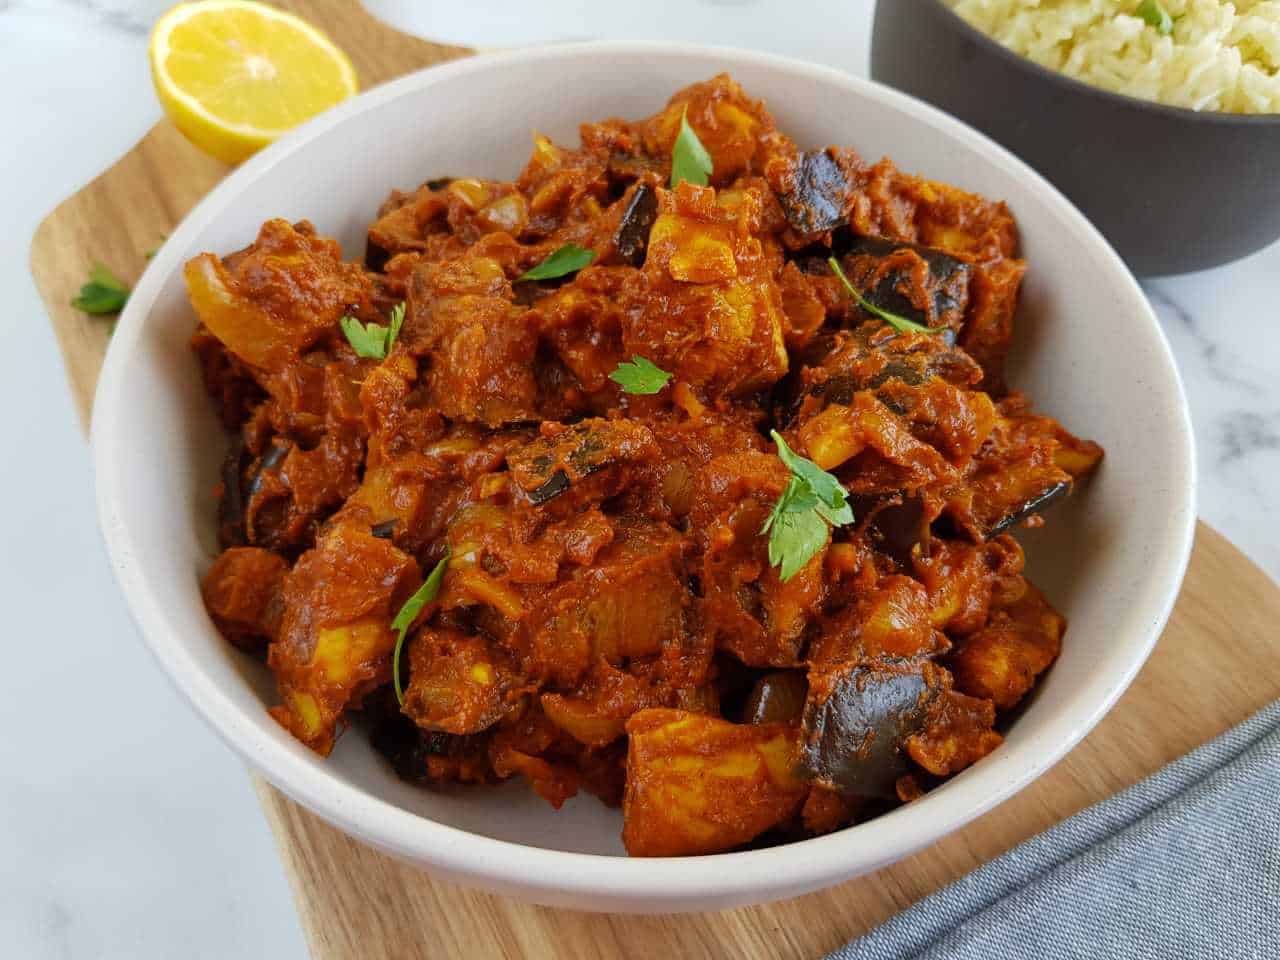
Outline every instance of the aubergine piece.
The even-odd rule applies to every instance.
[[[646,427],[633,421],[593,418],[568,426],[551,436],[541,436],[507,456],[512,479],[532,505],[540,506],[563,494],[577,483],[601,471],[644,456],[657,456],[658,449],[652,434]]]
[[[1013,506],[992,522],[987,524],[985,532],[987,537],[991,538],[1005,532],[1022,520],[1030,516],[1041,512],[1046,508],[1067,496],[1073,487],[1070,479],[1049,483],[1040,490]]]
[[[409,783],[424,784],[432,780],[427,762],[434,757],[460,761],[478,758],[486,749],[487,737],[422,731],[408,718],[390,709],[377,709],[369,740],[373,748],[387,760],[398,777]]]
[[[829,148],[824,150],[812,150],[801,155],[794,173],[792,189],[777,195],[786,220],[797,232],[804,235],[827,232],[845,224],[854,199],[854,187],[848,172]]]
[[[919,258],[927,265],[926,298],[932,305],[935,317],[931,320],[903,291],[904,285],[910,290],[910,280],[902,276],[902,269],[888,271],[867,295],[869,300],[881,308],[928,326],[946,326],[954,330],[960,326],[969,300],[971,266],[943,251],[915,244],[851,235],[849,248],[841,254],[846,273],[851,266],[855,272],[866,266],[874,268],[881,261],[894,256],[905,260],[904,251]]]
[[[644,182],[636,187],[626,205],[613,239],[614,245],[621,259],[633,267],[642,267],[646,257],[649,234],[658,212],[658,199],[655,190]]]
[[[245,545],[250,541],[248,515],[256,495],[260,492],[266,474],[279,467],[292,445],[285,443],[273,443],[261,457],[252,462],[241,436],[237,436],[233,447],[224,460],[221,469],[223,491],[219,506],[219,541],[223,548]]]
[[[913,549],[918,544],[928,544],[931,534],[931,526],[921,497],[898,493],[888,496],[850,495],[849,502],[855,517],[860,520],[876,548],[905,568],[910,562]]]
[[[630,184],[645,178],[652,178],[658,182],[663,182],[666,178],[668,161],[666,157],[652,157],[642,152],[613,149],[610,154],[606,167],[606,172],[610,180],[621,193]]]
[[[753,724],[794,723],[801,719],[807,695],[807,682],[803,674],[797,669],[767,673],[757,681],[747,699],[743,711],[744,722]]]
[[[248,455],[241,435],[237,434],[232,448],[228,453],[221,467],[222,494],[218,507],[219,529],[219,544],[222,549],[245,545],[247,541],[244,516],[246,499],[243,492],[242,477]]]
[[[1058,464],[1054,448],[1047,443],[1046,433],[1060,429],[1055,422],[1044,418],[1028,417],[1005,421],[1005,429],[998,428],[980,454],[970,480],[972,499],[967,509],[961,508],[954,516],[975,540],[994,537],[1067,496],[1073,488],[1073,476]]]
[[[271,471],[277,469],[292,448],[292,444],[286,443],[273,443],[257,462],[250,479],[244,490],[245,502],[247,506],[259,492],[266,476]]]
[[[942,673],[931,662],[880,660],[871,663],[843,664],[830,670],[810,669],[808,694],[802,724],[801,773],[817,784],[844,793],[864,796],[893,797],[897,779],[912,768],[902,745],[907,737],[924,727],[930,705],[943,687]]]
[[[960,329],[968,306],[972,265],[941,250],[909,242],[857,235],[845,228],[834,233],[830,248],[817,246],[806,248],[795,255],[796,262],[805,273],[822,277],[831,273],[827,258],[834,254],[851,282],[874,306],[932,328],[948,327],[954,345],[955,331]]]
[[[395,529],[398,522],[395,518],[371,526],[371,535],[376,538],[390,540],[394,538]]]
[[[876,389],[894,378],[910,386],[918,386],[936,377],[957,386],[971,387],[977,384],[982,374],[981,367],[944,336],[916,342],[910,350],[894,350],[896,341],[871,347],[866,338],[874,329],[865,326],[840,339],[819,365],[830,373],[824,386],[829,402],[848,403],[852,394],[862,390]],[[868,365],[864,362],[873,354],[884,361]]]
[[[866,390],[877,390],[891,380],[899,380],[910,386],[918,386],[935,377],[957,386],[972,387],[982,379],[982,368],[950,340],[940,337],[917,344],[909,351],[892,352],[892,345],[869,346],[866,339],[872,328],[865,327],[821,335],[798,359],[796,367],[776,388],[772,400],[772,411],[777,423],[790,426],[807,397],[818,398],[820,410],[831,404],[849,405],[857,393]],[[801,371],[818,369],[825,371],[825,377],[813,378],[803,376]],[[813,381],[806,390],[805,381]]]
[[[250,468],[248,479],[242,488],[244,525],[248,542],[273,547],[278,531],[276,527],[283,519],[283,510],[266,508],[275,502],[277,509],[282,502],[280,495],[273,495],[263,490],[267,477],[276,474],[293,445],[287,441],[275,440]],[[287,491],[284,496],[287,501]]]
[[[558,470],[546,481],[534,489],[527,492],[530,502],[537,506],[543,504],[564,492],[569,488],[570,482],[567,474],[562,470]]]
[[[381,273],[392,256],[387,249],[367,238],[363,263],[366,270],[373,273]]]

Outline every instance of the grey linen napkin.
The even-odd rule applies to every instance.
[[[1067,958],[1280,958],[1280,704],[1279,700],[1231,730],[1127,790],[1089,808],[992,861],[830,955],[829,960],[1022,960],[1063,960]]]

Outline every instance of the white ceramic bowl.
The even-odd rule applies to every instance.
[[[1143,664],[1171,608],[1188,558],[1194,526],[1194,466],[1188,412],[1168,345],[1137,284],[1093,227],[1038,175],[992,142],[928,106],[885,88],[823,68],[762,54],[696,47],[611,44],[551,47],[476,57],[422,72],[370,92],[324,115],[246,163],[208,196],[167,240],[136,288],[115,334],[98,388],[92,434],[101,522],[113,566],[141,631],[169,676],[218,733],[275,786],[345,831],[447,878],[550,904],[614,911],[704,911],[796,895],[879,867],[929,845],[1012,795],[1056,762],[1099,721]],[[187,342],[195,322],[184,296],[181,265],[198,251],[231,251],[248,243],[265,217],[308,218],[358,256],[366,225],[388,190],[449,173],[512,179],[527,158],[531,128],[575,144],[577,122],[614,115],[641,117],[657,110],[678,87],[728,69],[753,96],[766,98],[780,125],[803,145],[853,144],[870,159],[887,154],[902,166],[1008,202],[1020,222],[1030,270],[1023,297],[1013,382],[1074,431],[1102,442],[1108,455],[1100,475],[1027,540],[1032,574],[1071,620],[1062,655],[997,752],[917,802],[836,834],[765,850],[679,859],[627,859],[619,841],[620,817],[585,795],[556,812],[517,782],[497,789],[421,790],[399,782],[354,730],[325,761],[295,741],[265,713],[273,693],[266,670],[219,639],[202,606],[197,581],[215,553],[214,483],[228,440],[216,422]]]

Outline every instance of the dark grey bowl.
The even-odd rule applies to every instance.
[[[1203,113],[1160,105],[1100,90],[1046,69],[1006,49],[975,29],[937,0],[880,0],[876,7],[871,60],[872,77],[936,105],[993,138],[1041,172],[1089,216],[1137,275],[1177,274],[1215,266],[1243,257],[1280,238],[1280,116]]]

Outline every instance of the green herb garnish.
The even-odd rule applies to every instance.
[[[670,182],[671,189],[675,189],[683,180],[699,186],[706,186],[713,169],[712,159],[695,132],[687,122],[687,104],[681,116],[681,127],[672,151],[672,168]]]
[[[865,297],[851,284],[835,257],[829,257],[828,262],[830,268],[838,278],[851,296],[863,310],[891,325],[899,333],[919,332],[929,334],[934,332],[931,328],[883,309],[874,304]]]
[[[1158,0],[1142,0],[1134,13],[1149,25],[1155,28],[1159,34],[1167,36],[1172,33],[1174,26],[1174,20],[1168,12]]]
[[[398,634],[393,653],[393,683],[398,702],[403,704],[404,698],[400,674],[400,664],[402,648],[409,628],[425,606],[437,598],[450,557],[450,550],[446,548],[445,554],[432,570],[422,585],[405,603],[390,626]]]
[[[125,306],[131,290],[121,281],[101,262],[94,264],[89,276],[89,280],[80,288],[79,295],[70,302],[73,307],[90,315],[100,315],[118,313]]]
[[[389,330],[387,335],[386,348],[388,354],[396,341],[402,328],[405,316],[405,303],[402,301],[394,306],[391,311],[389,321]]]
[[[389,325],[383,325],[375,323],[362,324],[358,319],[350,316],[343,316],[339,321],[341,329],[358,357],[379,360],[385,359],[399,335],[404,320],[405,305],[402,301],[391,310]]]
[[[627,394],[652,395],[661,391],[672,378],[672,374],[663,370],[644,357],[636,355],[630,363],[625,362],[619,363],[615,370],[609,375],[609,379],[619,384]]]
[[[517,280],[545,280],[559,278],[576,272],[591,264],[595,257],[594,251],[582,247],[574,243],[567,243],[556,250],[537,265],[520,276]]]
[[[852,523],[854,518],[845,489],[835,477],[792,450],[776,430],[770,433],[777,447],[779,457],[792,473],[791,477],[759,533],[769,535],[768,554],[771,565],[780,567],[780,579],[787,582],[820,551],[827,540],[828,528]]]

